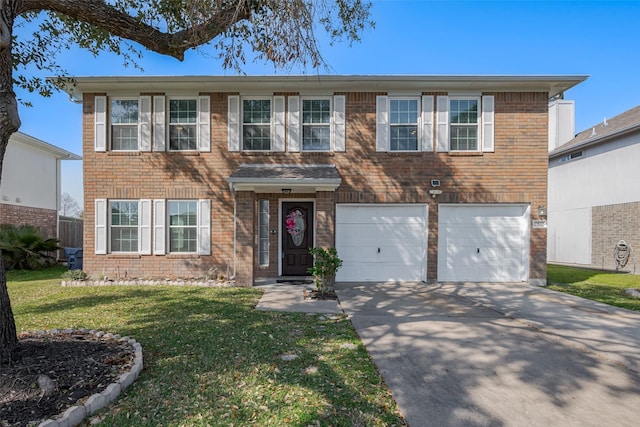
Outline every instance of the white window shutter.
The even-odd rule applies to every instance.
[[[166,219],[165,212],[165,199],[157,199],[153,201],[153,254],[158,255],[163,255],[166,253],[165,246],[166,235],[165,230],[165,223]]]
[[[210,96],[198,96],[198,130],[197,134],[198,144],[198,151],[205,152],[211,151],[211,143],[210,120]]]
[[[198,254],[203,255],[211,255],[211,215],[210,199],[200,199],[198,202]]]
[[[94,99],[94,150],[103,152],[106,151],[107,131],[107,96],[96,96]]]
[[[335,95],[333,101],[333,141],[333,149],[337,152],[344,152],[346,148],[345,145],[345,139],[346,131],[345,126],[345,121],[346,99],[344,95]]]
[[[285,125],[285,96],[274,96],[273,101],[273,132],[272,151],[277,152],[285,152],[285,134],[286,130]]]
[[[165,125],[166,121],[165,114],[166,103],[165,102],[165,96],[154,96],[153,99],[153,137],[153,150],[160,152],[165,151],[166,130]]]
[[[234,95],[228,97],[228,151],[232,152],[235,151],[240,151],[240,129],[241,125],[240,120],[241,119],[240,112],[240,97]]]
[[[376,151],[385,152],[389,151],[390,130],[389,127],[389,104],[387,96],[376,96]]]
[[[494,96],[482,96],[482,151],[487,152],[493,152],[495,148],[494,145]]]
[[[427,96],[422,96],[422,133],[421,137],[422,141],[421,146],[421,150],[425,152],[433,152],[434,127],[434,96],[429,95]]]
[[[95,199],[95,237],[94,235],[95,243],[95,254],[107,254],[107,199]]]
[[[449,145],[449,125],[448,121],[449,117],[449,96],[438,96],[437,99],[437,151],[442,152],[448,151]]]
[[[300,96],[288,96],[288,152],[299,152],[301,142],[300,138],[301,136],[300,113]]]
[[[138,251],[140,254],[147,255],[151,255],[151,239],[152,229],[151,231],[152,215],[151,209],[152,203],[150,199],[143,199],[139,201],[139,228]]]
[[[139,99],[139,131],[140,151],[151,151],[152,143],[152,123],[151,100],[151,96],[141,96]]]

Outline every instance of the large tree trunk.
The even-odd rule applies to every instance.
[[[2,176],[2,165],[10,136],[18,130],[21,124],[19,118],[16,97],[13,90],[11,46],[13,22],[15,17],[13,7],[13,2],[9,0],[0,0],[0,180]],[[7,363],[15,353],[19,346],[14,318],[9,298],[4,267],[0,253],[0,363]]]

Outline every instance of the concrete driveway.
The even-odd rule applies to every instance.
[[[524,284],[464,284],[384,283],[376,284],[340,283],[336,286],[341,306],[352,322],[382,375],[410,426],[640,426],[640,314]]]

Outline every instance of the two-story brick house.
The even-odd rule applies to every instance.
[[[343,281],[421,280],[456,281],[546,282],[546,229],[533,226],[547,198],[548,101],[584,80],[586,76],[302,76],[236,77],[186,76],[180,77],[79,77],[66,89],[83,103],[85,210],[84,269],[114,277],[199,277],[212,268],[235,279],[238,285],[251,286],[257,278],[304,275],[310,263],[309,246],[336,247],[344,263],[337,279]]]

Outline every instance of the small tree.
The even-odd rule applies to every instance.
[[[316,248],[310,248],[309,251],[314,257],[314,266],[306,270],[314,276],[317,289],[321,294],[324,297],[327,291],[333,291],[335,283],[335,277],[336,273],[341,266],[343,262],[337,255],[337,250],[333,247],[326,249],[320,247]]]
[[[0,226],[0,250],[5,264],[9,270],[36,270],[50,266],[55,263],[55,257],[51,254],[58,249],[58,240],[52,238],[46,239],[42,235],[36,228],[30,225],[17,226],[4,224]]]
[[[66,193],[62,193],[60,204],[60,213],[62,216],[77,217],[82,213],[78,203],[72,196],[65,192]]]

